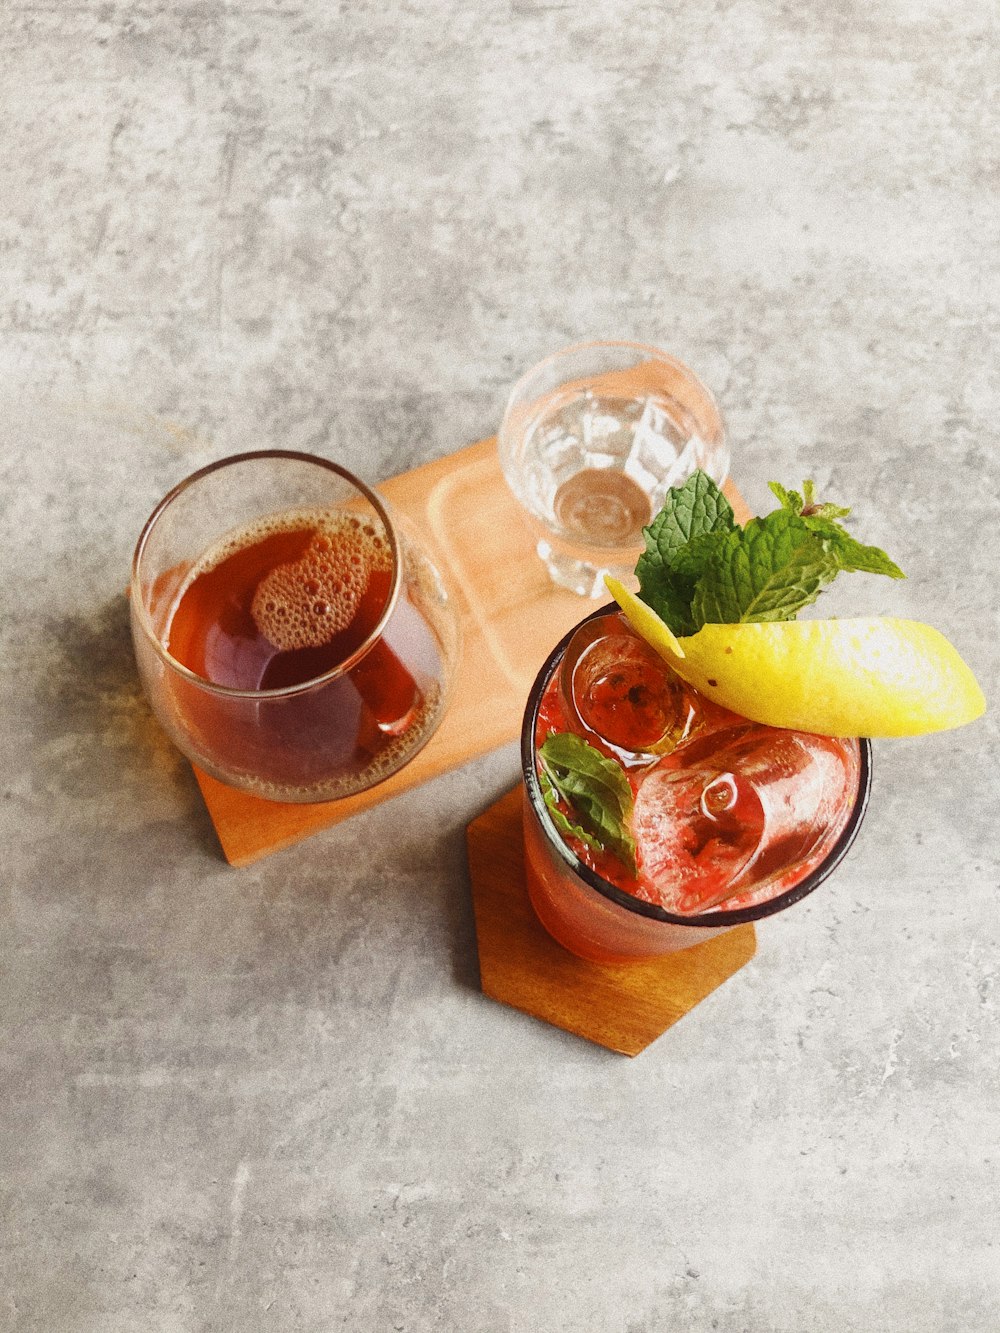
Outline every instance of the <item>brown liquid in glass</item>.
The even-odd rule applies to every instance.
[[[434,635],[403,584],[390,619],[379,629],[393,586],[395,558],[384,529],[342,513],[305,512],[272,517],[230,535],[205,554],[196,565],[171,614],[166,645],[172,657],[204,680],[239,691],[277,691],[318,682],[303,692],[241,700],[216,696],[178,681],[174,691],[188,731],[196,733],[207,762],[252,776],[264,795],[278,790],[296,800],[321,787],[326,798],[382,779],[423,742],[434,719],[439,693],[440,659]],[[359,660],[345,666],[361,648]]]
[[[311,525],[270,532],[208,565],[189,582],[172,614],[167,645],[172,656],[198,675],[218,685],[247,690],[279,689],[304,683],[341,665],[365,642],[377,624],[385,607],[392,583],[391,561],[364,571],[364,589],[346,625],[319,644],[288,648],[277,647],[262,631],[252,609],[259,586],[281,566],[290,567],[291,580],[301,586],[302,600],[311,608],[321,604],[313,600],[324,590],[309,588],[312,571],[306,555],[321,541],[330,541],[321,528]],[[333,564],[366,558],[362,543],[345,539],[333,546]]]

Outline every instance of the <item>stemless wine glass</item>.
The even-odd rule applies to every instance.
[[[605,573],[628,579],[642,545],[641,530],[661,508],[667,492],[699,468],[721,485],[729,471],[729,456],[722,419],[710,392],[683,363],[655,348],[628,341],[598,341],[573,345],[536,364],[513,386],[498,435],[499,457],[508,485],[529,516],[538,535],[537,550],[555,584],[590,598],[603,595]]]
[[[227,457],[186,478],[161,501],[145,524],[134,553],[131,589],[132,630],[139,672],[154,713],[180,750],[194,763],[223,782],[268,799],[292,802],[324,801],[356,793],[384,780],[412,758],[434,732],[444,714],[459,647],[454,607],[434,566],[408,534],[403,536],[382,498],[345,469],[321,457],[291,451],[266,450]]]

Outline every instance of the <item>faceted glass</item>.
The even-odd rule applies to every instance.
[[[555,583],[585,596],[603,596],[603,575],[629,576],[642,545],[641,530],[661,508],[668,489],[681,484],[696,469],[702,469],[721,485],[729,470],[729,455],[721,416],[709,391],[685,365],[657,349],[629,341],[581,343],[552,355],[527,372],[513,388],[498,434],[499,455],[506,479],[537,533],[537,550]]]

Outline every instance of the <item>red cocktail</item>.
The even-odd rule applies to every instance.
[[[814,735],[755,724],[699,696],[612,610],[590,617],[559,644],[539,674],[528,702],[522,738],[527,882],[532,902],[542,924],[566,949],[597,962],[618,963],[645,959],[692,945],[718,931],[780,911],[812,891],[842,859],[857,832],[868,798],[871,750],[867,741]],[[608,827],[598,843],[576,820],[578,802],[589,802]]]

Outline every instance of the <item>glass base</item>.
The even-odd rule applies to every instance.
[[[584,597],[594,599],[610,597],[603,579],[608,575],[627,583],[633,575],[635,566],[635,555],[626,563],[607,562],[597,563],[577,557],[561,549],[551,541],[542,538],[537,544],[537,553],[545,565],[552,581],[558,586]]]

